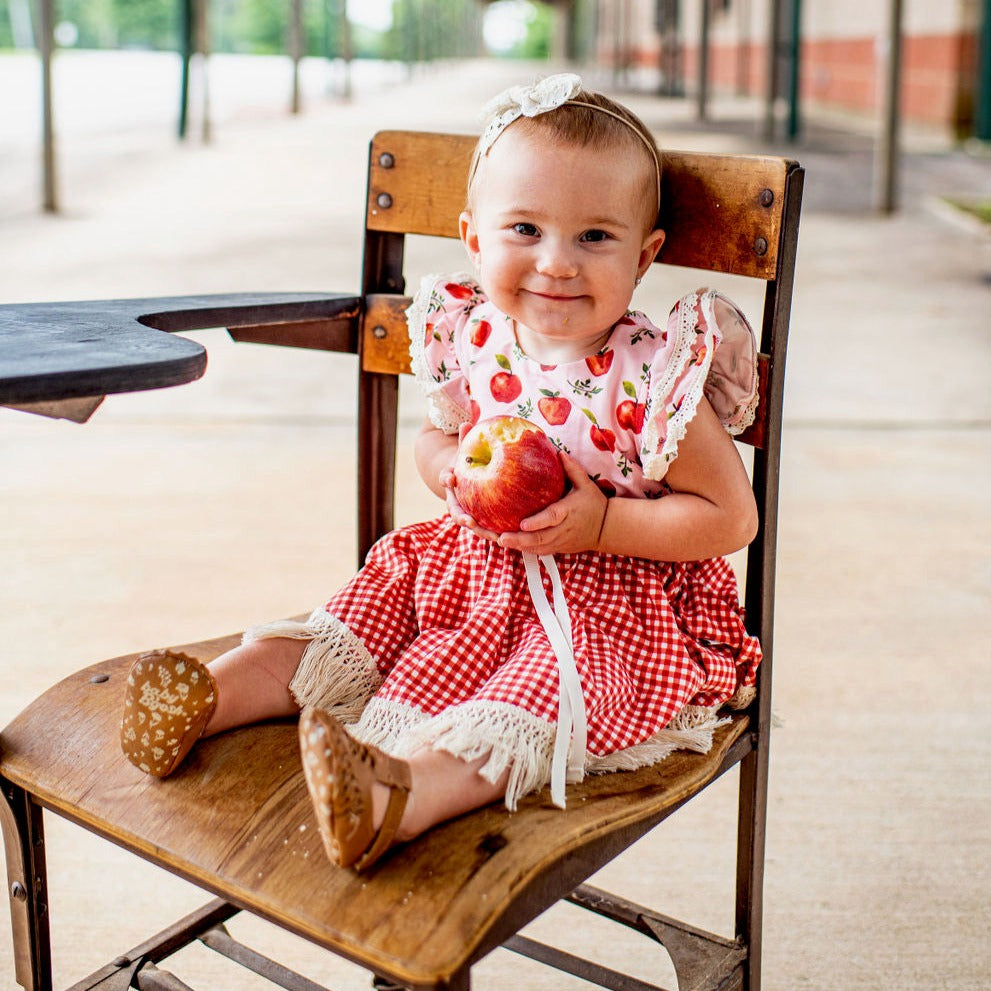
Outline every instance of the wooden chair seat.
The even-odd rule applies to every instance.
[[[87,667],[58,683],[32,703],[3,732],[4,776],[45,806],[221,897],[406,986],[437,988],[564,895],[615,854],[617,837],[625,847],[739,758],[737,750],[747,747],[748,716],[738,714],[719,730],[708,755],[680,752],[652,768],[591,777],[571,790],[566,813],[551,805],[548,790],[523,800],[516,814],[497,804],[437,827],[361,876],[330,864],[323,850],[302,775],[294,719],[246,727],[200,742],[179,771],[165,781],[146,776],[121,758],[117,737],[126,675],[136,654]],[[240,641],[231,636],[175,648],[208,661]]]

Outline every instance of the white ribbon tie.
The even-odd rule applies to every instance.
[[[523,559],[529,591],[539,619],[548,637],[558,663],[559,683],[559,707],[551,774],[551,795],[553,803],[562,808],[566,805],[566,783],[582,781],[584,774],[584,764],[587,745],[587,719],[582,687],[575,660],[570,619],[556,562],[552,555],[537,556],[524,551]],[[552,584],[553,608],[548,601],[540,571],[541,563],[547,571]]]

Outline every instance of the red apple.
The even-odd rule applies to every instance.
[[[503,403],[512,403],[519,397],[522,391],[522,383],[520,379],[508,371],[502,371],[493,375],[489,384],[492,397],[497,401]]]
[[[471,286],[452,282],[448,282],[444,288],[448,293],[458,299],[470,299],[474,294],[474,288]]]
[[[591,421],[590,438],[595,447],[601,450],[610,452],[615,450],[616,435],[612,430],[600,427],[594,414],[591,409],[582,407],[582,412]]]
[[[630,400],[626,400],[617,405],[616,412],[617,423],[625,429],[640,433],[643,429],[645,417],[645,405]]]
[[[585,362],[593,376],[600,376],[606,374],[609,370],[613,361],[614,353],[611,349],[588,357],[586,357]]]
[[[623,390],[630,398],[620,403],[616,408],[616,416],[618,424],[625,429],[640,433],[643,428],[646,410],[645,404],[639,403],[635,386],[631,381],[623,380]]]
[[[470,337],[471,344],[476,347],[482,347],[491,335],[492,327],[490,322],[486,320],[479,320],[472,325]]]
[[[561,498],[565,488],[565,475],[558,451],[540,428],[528,420],[511,416],[495,416],[479,421],[461,440],[455,465],[455,494],[461,506],[481,527],[498,533],[519,531],[521,521]]]
[[[545,395],[536,403],[541,414],[550,425],[554,426],[563,424],[567,420],[572,408],[571,402],[566,398],[551,390],[540,390]]]
[[[601,428],[597,425],[593,425],[590,429],[590,438],[594,446],[601,450],[612,452],[615,448],[616,437],[614,432],[606,428]]]

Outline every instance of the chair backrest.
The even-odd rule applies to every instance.
[[[760,638],[765,655],[760,670],[760,724],[767,725],[769,710],[780,437],[786,348],[804,170],[795,161],[769,156],[708,154],[665,150],[663,154],[661,225],[667,233],[657,264],[678,265],[761,280],[764,284],[759,363],[760,401],[755,422],[738,440],[754,447],[752,478],[760,514],[760,531],[748,551],[745,595],[748,629]],[[398,375],[409,371],[408,335],[405,322],[404,239],[409,234],[458,237],[457,219],[464,205],[468,167],[476,139],[472,136],[385,130],[376,134],[370,145],[362,290],[365,304],[360,333],[359,440],[361,464],[365,466],[359,494],[359,554],[362,559],[373,541],[392,527]]]

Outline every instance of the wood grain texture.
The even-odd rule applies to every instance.
[[[668,235],[657,262],[766,279],[775,277],[786,177],[796,163],[776,157],[709,154],[662,149],[662,204],[659,223]],[[457,219],[464,206],[468,168],[476,139],[470,136],[422,132],[381,131],[371,142],[366,223],[371,230],[451,237],[458,237]],[[422,162],[430,162],[430,169],[423,170]]]
[[[199,742],[179,772],[162,781],[142,774],[120,754],[118,732],[124,683],[133,655],[93,666],[68,677],[34,702],[0,734],[3,776],[34,794],[42,804],[243,908],[247,908],[374,971],[422,988],[441,984],[573,887],[718,773],[728,750],[747,730],[748,718],[739,715],[719,731],[710,755],[677,753],[654,768],[597,776],[570,790],[567,812],[551,805],[547,791],[527,798],[513,815],[497,804],[436,828],[363,875],[333,866],[323,853],[300,768],[295,719],[247,727]],[[175,648],[207,660],[240,641],[237,635]]]
[[[285,324],[312,331],[314,321],[352,322],[349,348],[346,328],[341,338],[346,349],[354,350],[358,300],[353,295],[318,293],[237,293],[239,294],[0,305],[0,405],[24,404],[163,388],[196,380],[206,369],[206,351],[199,343],[172,335],[177,332],[218,327],[254,326]]]
[[[362,367],[365,371],[395,375],[411,373],[410,342],[405,311],[412,301],[410,297],[384,294],[366,296],[366,307],[362,328],[361,359]]]

